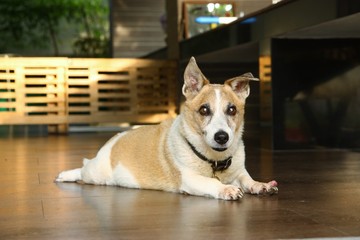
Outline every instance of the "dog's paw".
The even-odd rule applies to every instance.
[[[243,197],[244,194],[241,188],[231,185],[224,185],[219,194],[219,198],[225,200],[237,200]]]
[[[273,180],[274,181],[267,182],[269,183],[257,182],[255,183],[251,186],[250,191],[251,194],[267,194],[271,195],[279,193],[278,192],[278,186],[277,182]]]

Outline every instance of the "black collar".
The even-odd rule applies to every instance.
[[[204,161],[205,161],[211,164],[211,165],[213,172],[214,173],[218,171],[223,171],[229,168],[232,162],[232,156],[220,161],[217,161],[209,159],[199,152],[196,149],[186,138],[186,141],[190,147],[197,157],[198,157]]]

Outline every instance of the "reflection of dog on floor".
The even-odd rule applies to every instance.
[[[191,58],[185,71],[184,76],[183,94],[186,98],[182,113],[174,120],[169,120],[154,126],[146,126],[118,134],[109,140],[99,151],[96,157],[91,160],[84,159],[84,167],[61,172],[55,182],[67,182],[82,181],[89,184],[112,185],[134,188],[164,190],[164,191],[179,192],[228,200],[235,200],[243,197],[243,192],[257,194],[267,193],[271,194],[277,192],[277,185],[276,181],[265,183],[254,181],[245,169],[245,155],[242,137],[244,121],[244,112],[245,100],[249,94],[249,80],[258,80],[249,73],[227,80],[224,85],[211,84],[198,68],[194,58]]]

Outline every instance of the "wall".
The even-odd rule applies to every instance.
[[[111,0],[111,19],[113,24],[111,28],[113,40],[112,44],[113,52],[113,57],[119,58],[136,57],[141,57],[149,53],[165,46],[165,38],[166,36],[162,28],[160,21],[161,16],[164,15],[165,9],[165,0]]]

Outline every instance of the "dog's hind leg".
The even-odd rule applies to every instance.
[[[98,152],[96,157],[90,160],[85,158],[83,161],[83,167],[71,170],[61,172],[55,180],[55,182],[77,182],[79,181],[87,184],[110,185],[114,184],[112,176],[113,172],[111,164],[111,154],[112,148],[117,141],[128,132],[123,132],[116,135],[107,142]]]
[[[81,176],[81,172],[82,168],[78,168],[76,169],[75,169],[64,171],[59,174],[55,180],[55,182],[74,182],[82,180]]]
[[[84,168],[78,168],[76,169],[75,169],[64,171],[59,174],[55,180],[55,182],[74,182],[81,181],[82,179],[82,169]],[[91,161],[88,159],[84,158],[83,161],[83,167],[84,167]]]

